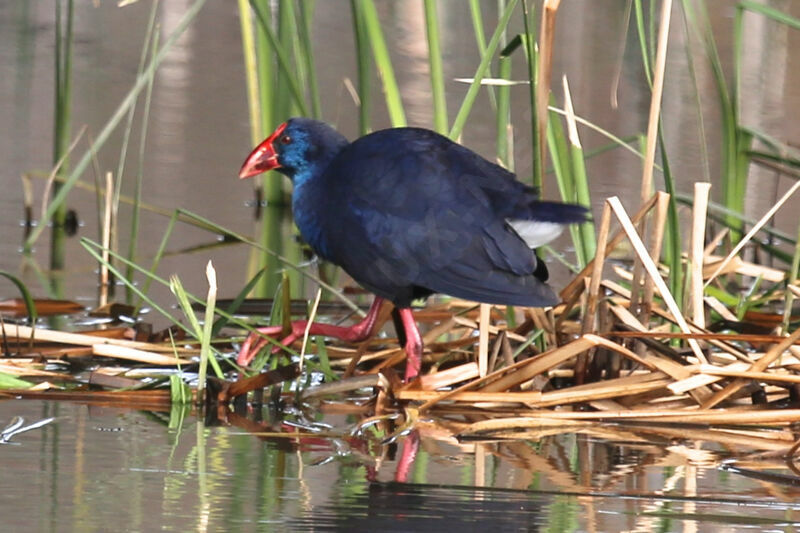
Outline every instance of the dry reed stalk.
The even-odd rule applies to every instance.
[[[704,297],[705,304],[720,315],[723,319],[728,320],[733,322],[737,322],[738,320],[737,316],[732,313],[726,306],[715,297],[711,296]]]
[[[18,325],[0,324],[0,333],[11,339],[19,339],[26,340],[33,337],[36,341],[42,341],[81,346],[93,346],[101,344],[110,345],[155,352],[173,352],[173,348],[170,346],[145,342],[133,341],[124,339],[108,338],[90,334],[63,332],[41,328],[33,328],[26,326]],[[197,353],[196,349],[176,348],[178,353],[187,354]]]
[[[706,257],[706,263],[703,270],[703,275],[705,279],[711,279],[721,274],[735,273],[755,278],[761,276],[764,280],[776,283],[783,282],[786,276],[785,272],[778,269],[752,263],[744,260],[737,256],[729,259],[709,254]]]
[[[480,307],[479,330],[478,353],[478,363],[479,375],[482,377],[486,375],[488,366],[488,343],[489,337],[490,315],[491,305],[487,304],[481,304]]]
[[[598,243],[597,250],[593,264],[595,265],[592,270],[588,291],[588,297],[586,309],[582,319],[581,334],[591,333],[595,328],[596,322],[597,303],[600,297],[600,284],[602,279],[603,269],[605,262],[605,254],[610,228],[611,212],[609,204],[604,204],[604,208],[601,216],[601,220],[598,232]]]
[[[656,194],[657,198],[651,235],[649,252],[651,257],[656,259],[660,258],[665,230],[670,195],[660,191]],[[650,278],[645,276],[643,286],[643,293],[638,312],[638,316],[641,322],[645,324],[649,323],[655,289],[655,282]]]
[[[134,361],[155,365],[186,365],[194,363],[191,360],[181,359],[161,354],[128,347],[106,344],[96,344],[92,346],[92,352],[96,355]]]
[[[738,254],[741,250],[752,238],[774,215],[794,193],[800,186],[800,180],[797,180],[787,191],[765,214],[741,240],[731,251],[713,273],[708,278],[704,286],[708,286],[711,282],[725,267],[734,257],[738,257]]]
[[[646,353],[641,356],[663,372],[669,375],[674,379],[679,380],[690,378],[691,374],[687,367],[669,359],[656,355]],[[619,305],[613,305],[609,308],[623,324],[635,330],[634,336],[647,337],[649,333],[630,311]],[[701,400],[707,398],[710,394],[710,390],[704,390],[696,391],[698,395],[696,399]],[[624,331],[618,334],[623,337],[627,336]],[[667,335],[658,332],[658,336]]]
[[[707,209],[711,183],[694,183],[694,198],[692,212],[692,227],[690,251],[690,266],[689,270],[691,279],[690,294],[693,320],[698,327],[705,328],[705,309],[703,295],[703,276],[704,253],[705,229],[707,222]]]
[[[759,372],[738,369],[747,365],[744,363],[734,363],[738,366],[731,365],[722,368],[712,365],[697,365],[696,370],[698,373],[707,374],[724,377],[734,377],[753,380],[756,381],[790,383],[800,383],[800,375],[784,373],[779,373]]]
[[[108,302],[109,285],[110,285],[108,268],[113,219],[112,215],[114,190],[113,175],[109,170],[105,175],[105,189],[103,215],[101,233],[101,238],[102,246],[101,255],[102,259],[99,272],[100,280],[99,306],[105,306]]]
[[[299,361],[299,370],[301,374],[302,372],[304,364],[311,326],[315,320],[321,298],[322,291],[321,287],[317,289],[316,296],[303,334],[301,347]]]
[[[0,363],[0,372],[16,376],[41,377],[63,380],[64,379],[73,380],[72,376],[62,373],[38,369],[32,366],[32,364],[19,364],[2,362],[4,363]]]
[[[473,361],[444,370],[424,375],[420,377],[419,385],[422,390],[430,391],[466,381],[480,376],[479,365]]]
[[[661,277],[653,260],[649,255],[625,210],[617,197],[612,197],[607,200],[622,226],[635,250],[641,259],[645,268],[655,284],[668,308],[673,315],[681,330],[686,333],[690,333],[689,327],[678,306],[665,283]],[[690,338],[688,343],[698,360],[703,363],[708,363],[697,341]]]
[[[488,370],[492,370],[496,367],[498,356],[504,342],[508,343],[507,342],[505,332],[501,332],[495,339],[495,342],[493,343],[491,352],[487,366]]]
[[[466,327],[479,332],[480,327],[478,322],[459,316],[453,317],[453,321],[458,325]],[[524,336],[519,335],[509,331],[507,331],[508,338],[519,342],[523,342],[527,340]],[[489,334],[496,335],[503,331],[500,327],[489,324],[487,327]]]
[[[797,329],[782,341],[774,346],[761,358],[753,364],[750,369],[751,372],[762,372],[768,368],[770,364],[776,360],[796,342],[800,339],[800,329]],[[741,378],[737,378],[722,390],[716,393],[708,400],[703,404],[702,408],[709,409],[717,405],[738,391],[749,382]]]
[[[613,342],[593,334],[587,334],[563,346],[556,348],[524,361],[519,366],[515,366],[513,373],[509,373],[485,386],[481,390],[488,392],[507,390],[551,369],[580,353],[597,346],[601,346],[619,353],[648,368],[655,369],[653,365],[622,346]]]
[[[621,337],[642,337],[646,338],[685,339],[692,337],[705,341],[711,341],[718,340],[747,342],[752,344],[759,343],[776,343],[786,338],[780,335],[760,334],[713,333],[705,332],[693,332],[690,334],[668,331],[643,331],[639,332],[621,331],[613,331],[610,335]],[[623,307],[616,306],[624,312],[628,310]],[[746,362],[753,362],[749,357]]]
[[[531,408],[538,408],[594,401],[661,389],[665,388],[671,381],[660,373],[651,373],[650,375],[621,378],[547,392],[488,392],[484,391],[462,392],[454,394],[437,392],[432,390],[402,390],[395,393],[396,398],[400,400],[423,401],[440,400],[441,396],[447,395],[447,401],[454,402],[479,403],[503,403],[524,404]]]
[[[581,325],[581,334],[585,334],[596,330],[598,301],[600,297],[600,287],[605,261],[605,252],[609,237],[611,214],[609,204],[604,204],[598,235],[598,243],[594,260],[592,272],[588,288],[588,295]],[[585,381],[586,370],[591,351],[581,353],[577,357],[575,371],[576,383],[580,385]]]
[[[325,383],[304,389],[301,393],[301,397],[305,400],[312,398],[321,396],[339,394],[363,388],[379,387],[387,390],[389,386],[388,380],[381,374],[366,374],[361,376],[351,377],[337,381]]]
[[[644,204],[651,195],[659,121],[664,82],[664,78],[672,5],[672,0],[663,0],[661,7],[659,29],[651,99],[650,104],[645,155],[641,187],[641,203]]]
[[[513,417],[520,420],[531,419],[546,419],[564,421],[594,421],[617,422],[621,421],[644,422],[671,424],[725,424],[742,425],[789,424],[800,420],[800,409],[779,409],[763,410],[741,409],[681,409],[670,411],[646,410],[611,412],[607,411],[599,412],[587,412],[560,410],[536,410],[525,412],[525,416]],[[648,426],[648,431],[653,430]],[[492,420],[504,420],[496,418]]]
[[[748,355],[727,342],[729,340],[733,340],[733,336],[729,334],[716,336],[708,331],[703,329],[699,328],[690,321],[686,321],[692,333],[680,333],[680,338],[699,340],[703,339],[707,339],[710,344],[742,361],[752,362]],[[658,307],[653,307],[653,312],[674,325],[680,324],[671,313]]]
[[[547,160],[546,141],[546,134],[549,115],[548,110],[548,104],[550,93],[552,62],[556,24],[556,18],[560,0],[545,0],[541,19],[540,36],[536,85],[536,106],[538,141],[538,158],[543,169]]]
[[[573,279],[573,280],[562,289],[559,295],[563,301],[573,304],[577,301],[577,297],[584,290],[583,279],[590,276],[594,266],[594,260],[591,260]],[[657,199],[657,195],[653,195],[634,215],[630,220],[635,224],[641,221],[645,215],[649,212],[656,203]],[[604,251],[604,256],[608,256],[623,239],[625,235],[622,229],[618,229],[612,235]],[[565,315],[571,309],[572,305],[568,305],[564,310]]]

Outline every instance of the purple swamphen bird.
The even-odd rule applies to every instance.
[[[541,307],[556,305],[559,300],[546,284],[547,270],[532,250],[556,237],[565,224],[585,222],[589,213],[583,206],[539,201],[536,190],[517,181],[512,173],[443,136],[426,129],[408,127],[380,130],[351,142],[324,122],[295,117],[282,124],[248,156],[239,173],[243,179],[275,168],[293,181],[292,211],[300,233],[317,255],[339,266],[376,297],[365,319],[349,328],[314,322],[309,333],[358,342],[373,335],[383,300],[393,302],[407,356],[405,377],[408,382],[420,373],[423,344],[410,308],[413,300],[438,293],[484,303]],[[245,366],[268,341],[253,333],[242,346],[237,362]],[[308,322],[296,321],[284,344],[303,336]],[[277,335],[282,331],[280,326],[259,329],[262,334]]]

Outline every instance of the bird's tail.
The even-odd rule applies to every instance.
[[[580,205],[555,202],[537,201],[530,207],[530,216],[529,220],[562,224],[582,223],[590,220],[590,211],[585,207]]]

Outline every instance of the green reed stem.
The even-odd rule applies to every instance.
[[[370,132],[371,94],[371,64],[369,44],[369,38],[359,0],[350,0],[353,23],[353,31],[355,40],[358,76],[357,88],[359,103],[359,131],[362,136]]]
[[[459,139],[473,106],[483,79],[494,56],[501,38],[507,26],[518,0],[509,0],[501,16],[497,26],[476,70],[475,74],[461,105],[451,128],[449,135],[450,139]]]
[[[24,244],[25,251],[29,253],[33,245],[53,218],[55,211],[64,204],[67,195],[91,162],[92,157],[108,139],[117,126],[126,115],[129,108],[135,101],[141,91],[146,87],[149,78],[161,63],[172,46],[194,19],[206,0],[196,0],[184,14],[173,31],[145,70],[142,76],[137,77],[136,81],[114,113],[101,130],[90,147],[79,160],[52,199],[39,223],[31,232]]]
[[[370,42],[375,62],[382,81],[382,85],[389,115],[392,126],[397,127],[407,126],[407,122],[401,97],[388,49],[384,37],[377,11],[372,0],[355,0],[360,11]]]
[[[424,0],[426,31],[428,46],[429,67],[433,101],[434,130],[446,136],[448,128],[448,120],[441,50],[439,37],[438,20],[435,0]]]

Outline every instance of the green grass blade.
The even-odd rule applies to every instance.
[[[4,372],[0,372],[0,389],[26,389],[34,386],[34,383],[18,378],[15,376]]]
[[[159,246],[155,254],[149,271],[142,286],[141,292],[146,295],[149,291],[150,286],[154,275],[166,250],[166,246],[173,231],[179,215],[179,211],[175,210],[171,216],[163,235]],[[144,300],[140,297],[135,306],[134,315],[137,315]],[[132,270],[136,268],[134,259],[129,259],[127,268]],[[133,277],[132,272],[126,276],[127,280],[133,281]],[[129,286],[128,291],[132,290]]]
[[[502,35],[506,28],[518,0],[509,0],[508,4],[503,12],[492,37],[486,48],[475,74],[457,114],[449,134],[450,139],[458,139],[462,132],[481,86],[481,82],[488,70],[489,65],[496,51]]]
[[[738,4],[738,9],[751,11],[765,16],[790,27],[793,29],[800,29],[800,19],[791,16],[773,7],[750,0],[743,0]]]
[[[140,211],[143,183],[143,173],[146,150],[146,141],[152,98],[152,93],[154,77],[152,74],[149,78],[145,95],[145,102],[142,119],[138,157],[138,165],[133,198],[132,212],[130,226],[129,244],[127,256],[132,262],[136,260],[140,215]],[[157,50],[158,44],[158,33],[153,38],[153,51]],[[126,268],[126,276],[132,276],[132,270]],[[117,183],[121,185],[122,179],[121,172],[118,176]],[[126,290],[128,301],[131,301],[131,292]],[[117,193],[116,201],[118,204],[119,198]]]
[[[215,357],[209,357],[210,345],[210,334],[207,338],[204,331],[207,326],[209,334],[213,322],[213,305],[216,295],[216,281],[214,276],[214,285],[213,296],[209,296],[210,307],[212,315],[206,317],[209,321],[202,327],[193,309],[189,300],[189,296],[183,287],[178,276],[174,275],[170,277],[170,289],[175,296],[183,313],[190,322],[190,328],[193,336],[201,342],[201,359],[200,372],[204,373],[205,369],[203,365],[203,360],[210,364],[214,370],[217,377],[222,379],[224,375]],[[198,391],[201,391],[204,387],[205,376],[203,374],[202,381],[198,383]],[[205,309],[208,313],[209,306]],[[200,381],[200,373],[198,378]]]
[[[174,316],[151,299],[129,280],[121,276],[121,274],[111,262],[104,261],[102,255],[99,251],[103,250],[102,245],[86,238],[81,238],[81,244],[94,259],[99,263],[107,266],[110,272],[116,276],[138,296],[149,306],[159,312],[172,323],[180,325],[180,322]],[[125,259],[109,250],[109,255],[125,264],[129,264]],[[156,280],[168,286],[167,282],[155,276],[151,276]],[[193,334],[192,331],[181,325],[189,334]],[[141,272],[147,272],[144,270],[139,267]]]
[[[172,323],[176,325],[185,331],[190,335],[195,335],[195,331],[178,320],[168,312],[147,297],[134,285],[128,280],[121,278],[122,283],[133,285],[132,290],[145,300],[147,304],[160,313]],[[97,261],[102,263],[102,259],[98,250],[103,250],[102,246],[88,239],[84,238],[80,240],[82,245]],[[249,331],[254,330],[248,323],[217,308],[216,314],[226,318],[229,322]],[[151,278],[158,283],[170,289],[170,281],[150,273],[144,268],[138,265],[134,264],[134,268],[140,273]],[[204,304],[203,300],[185,291],[184,292],[189,301],[199,304]],[[122,264],[128,264],[127,260],[119,254],[109,251],[109,255]],[[265,337],[270,342],[281,347],[283,349],[292,354],[297,354],[294,350],[281,344],[273,339]],[[109,268],[113,273],[113,267]]]
[[[13,283],[19,291],[24,302],[28,316],[29,323],[32,325],[36,322],[38,315],[36,307],[31,294],[27,287],[20,279],[8,272],[0,270],[0,276],[4,277]]]
[[[648,85],[652,87],[652,70],[650,65],[651,53],[648,46],[647,31],[645,28],[644,14],[642,4],[642,0],[634,0],[634,8],[637,32],[640,48],[641,58],[643,62],[644,70]]]
[[[115,192],[114,202],[117,206],[121,193],[121,186],[125,172],[125,167],[127,160],[127,156],[137,104],[135,101],[129,108],[123,132],[123,137],[121,145],[116,174]],[[136,74],[137,76],[141,76],[147,63],[147,58],[153,54],[153,50],[157,49],[157,45],[154,40],[153,33],[155,28],[156,16],[158,12],[159,1],[155,0],[152,4],[144,39]],[[149,85],[152,85],[152,79]]]

